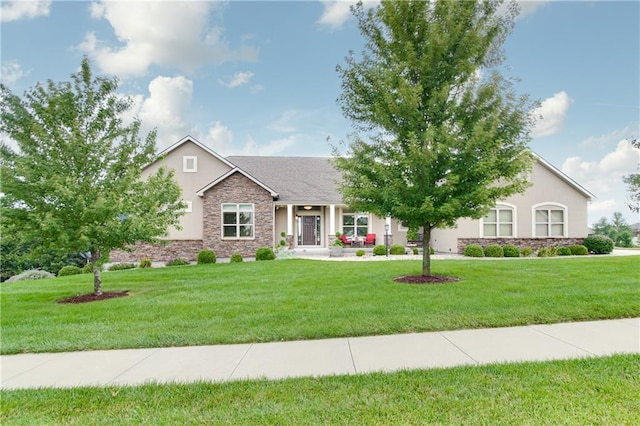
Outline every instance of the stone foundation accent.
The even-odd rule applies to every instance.
[[[198,252],[203,249],[203,240],[170,240],[159,244],[141,243],[137,243],[132,246],[133,251],[129,252],[121,250],[115,250],[111,252],[109,256],[110,262],[118,263],[121,262],[128,262],[137,263],[142,259],[147,258],[155,262],[166,262],[178,258],[189,261],[195,261],[197,257]]]
[[[531,247],[534,251],[543,247],[559,246],[584,245],[584,238],[575,238],[551,237],[549,238],[458,238],[457,247],[459,254],[463,254],[466,246],[470,244],[477,244],[483,247],[483,250],[487,246],[493,244],[504,246],[508,244],[513,245],[521,249],[525,247]]]

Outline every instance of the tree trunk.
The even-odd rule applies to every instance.
[[[423,260],[422,275],[429,276],[431,275],[431,263],[430,242],[431,228],[428,226],[424,226],[423,231]]]
[[[99,265],[99,261],[101,256],[101,253],[99,249],[91,249],[91,257],[90,261],[91,261],[93,267],[94,285],[94,295],[99,296],[103,294],[102,287],[101,273]]]

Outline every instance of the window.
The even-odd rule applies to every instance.
[[[482,219],[482,227],[483,237],[514,237],[514,209],[509,207],[496,207],[498,208],[491,209],[487,215]]]
[[[183,156],[183,172],[189,173],[193,173],[197,172],[197,156]]]
[[[343,233],[349,237],[365,237],[368,232],[368,216],[361,214],[343,214]]]
[[[398,223],[398,231],[402,232],[406,232],[410,230],[409,229],[408,223],[402,221]]]
[[[187,214],[188,213],[192,212],[192,201],[187,201],[183,200],[182,202],[184,205],[185,206],[184,210]]]
[[[565,213],[564,209],[552,208],[537,208],[535,211],[535,237],[563,237],[565,234]]]
[[[222,204],[223,224],[223,238],[254,238],[254,204]]]

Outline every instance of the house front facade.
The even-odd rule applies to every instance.
[[[229,257],[235,253],[252,258],[259,247],[275,247],[283,239],[288,247],[299,250],[327,249],[333,242],[337,232],[346,234],[360,245],[367,234],[376,234],[376,244],[384,244],[386,235],[390,243],[406,244],[408,229],[393,218],[381,218],[366,212],[350,211],[337,190],[341,175],[333,167],[329,158],[313,157],[299,157],[221,156],[189,135],[163,151],[157,160],[143,169],[141,178],[146,178],[163,166],[173,170],[182,190],[185,213],[181,218],[181,229],[171,229],[163,244],[137,243],[132,252],[114,251],[111,255],[111,262],[136,261],[145,257],[155,261],[166,261],[178,258],[194,260],[201,249],[210,248],[220,257]],[[579,241],[587,235],[587,205],[593,195],[540,158],[530,175],[533,185],[523,194],[513,196],[501,203],[482,220],[459,220],[457,228],[434,230],[431,242],[436,251],[458,253],[470,242],[488,243],[505,240],[534,247],[538,244],[550,245],[557,241]]]

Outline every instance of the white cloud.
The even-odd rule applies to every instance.
[[[590,137],[580,142],[580,147],[604,146],[621,140],[632,136],[640,134],[640,123],[634,123],[627,126],[622,129],[615,130],[609,133],[602,135]]]
[[[13,84],[19,79],[29,74],[23,70],[20,64],[17,60],[10,60],[2,63],[1,70],[1,74],[2,82],[6,84]]]
[[[24,18],[29,19],[44,16],[48,16],[50,12],[51,0],[31,0],[27,1],[22,0],[18,1],[4,1],[2,2],[0,14],[1,18],[1,22],[9,22],[19,20]]]
[[[547,136],[556,133],[561,130],[565,120],[567,112],[572,100],[565,91],[561,91],[546,99],[541,103],[540,107],[536,108],[532,113],[536,119],[535,125],[532,130],[532,137]]]
[[[300,118],[301,112],[296,110],[288,110],[283,112],[279,118],[267,126],[268,129],[284,133],[291,133],[296,131],[296,127],[294,123],[295,120]]]
[[[634,148],[628,140],[620,140],[613,151],[608,153],[596,161],[587,161],[580,157],[570,157],[565,160],[562,166],[562,171],[591,191],[602,201],[595,201],[589,206],[590,224],[602,216],[610,217],[614,211],[619,211],[626,215],[630,214],[625,204],[626,192],[622,177],[636,172],[640,161],[640,149]]]
[[[517,20],[527,15],[533,14],[535,10],[536,10],[549,4],[551,0],[518,0],[517,2],[520,8],[520,12],[517,18]]]
[[[352,15],[350,9],[351,6],[357,4],[358,0],[327,0],[323,1],[324,9],[322,14],[316,23],[327,26],[333,29],[339,29]],[[381,2],[378,0],[372,0],[370,1],[363,1],[365,8],[371,8],[376,6]]]
[[[232,131],[226,126],[219,121],[215,121],[201,141],[218,153],[222,155],[229,155],[228,153],[232,147],[233,137]]]
[[[234,88],[239,86],[244,85],[249,83],[254,74],[251,72],[236,72],[228,82],[222,80],[218,80],[218,83],[229,88]]]
[[[287,137],[271,141],[266,145],[258,148],[258,155],[270,156],[274,155],[279,154],[286,151],[291,146],[295,145],[297,139],[296,135],[291,135]]]
[[[231,49],[223,36],[223,28],[209,26],[209,17],[221,3],[215,2],[147,2],[101,2],[92,4],[92,16],[97,19],[106,19],[110,24],[119,44],[113,44],[104,40],[98,40],[94,33],[88,33],[84,41],[78,45],[79,50],[87,53],[95,61],[102,72],[122,76],[145,74],[151,65],[170,67],[190,72],[207,63],[220,64],[231,60],[252,61],[257,59],[257,50],[251,47],[243,46],[236,50]]]

